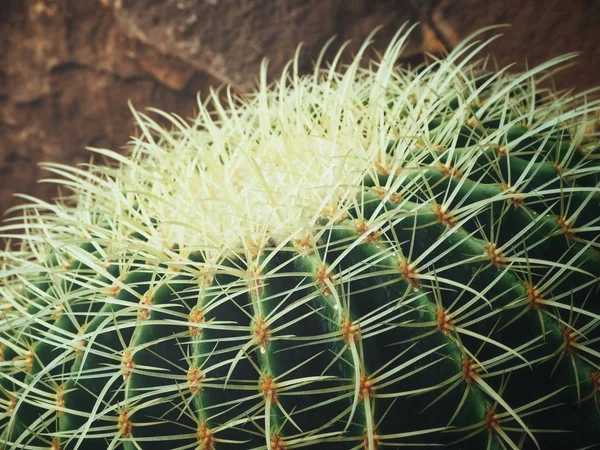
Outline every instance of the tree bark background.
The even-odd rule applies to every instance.
[[[42,161],[76,164],[89,161],[88,146],[122,150],[135,131],[127,100],[138,110],[151,106],[190,118],[196,109],[197,93],[206,94],[211,86],[229,84],[239,93],[249,92],[255,86],[262,58],[268,57],[270,79],[277,76],[300,42],[304,42],[299,66],[307,72],[322,46],[333,34],[338,37],[328,54],[330,58],[345,40],[353,39],[348,54],[353,53],[375,26],[384,25],[375,38],[374,48],[382,50],[401,24],[419,22],[404,56],[407,61],[421,61],[425,52],[443,54],[480,27],[505,23],[513,26],[491,32],[505,35],[488,46],[501,66],[513,63],[516,71],[566,52],[581,51],[577,66],[558,73],[554,79],[558,88],[586,89],[599,84],[600,60],[599,32],[600,2],[590,0],[388,0],[0,0],[0,212],[23,201],[12,196],[18,192],[48,200],[57,194],[55,185],[36,181],[49,175],[36,164]]]

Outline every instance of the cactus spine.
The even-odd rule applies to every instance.
[[[134,111],[140,129],[127,157],[102,149],[93,150],[113,164],[78,168],[47,164],[70,193],[51,203],[30,199],[1,230],[12,245],[0,255],[0,407],[1,449],[103,450],[108,449],[363,449],[440,444],[462,449],[585,448],[600,442],[599,222],[598,105],[589,92],[574,95],[541,88],[538,83],[573,55],[558,58],[522,74],[489,73],[489,61],[475,59],[486,43],[472,36],[442,60],[410,70],[396,65],[410,30],[400,29],[380,61],[360,66],[368,41],[348,67],[319,67],[309,76],[300,76],[293,62],[277,84],[267,85],[264,69],[257,94],[240,99],[227,92],[224,103],[212,92],[212,106],[202,104],[193,124],[155,110],[171,123],[167,131],[146,115]]]

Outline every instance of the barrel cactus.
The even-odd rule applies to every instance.
[[[368,449],[431,446],[471,449],[591,448],[600,441],[600,223],[599,106],[591,91],[577,94],[552,90],[551,74],[574,55],[565,55],[523,73],[511,73],[478,56],[487,43],[476,33],[443,59],[409,69],[397,62],[411,30],[403,27],[377,61],[363,62],[368,40],[349,65],[317,59],[315,73],[300,76],[296,57],[276,83],[268,84],[264,66],[256,94],[238,98],[228,90],[199,105],[199,115],[191,122],[155,110],[152,117],[133,111],[139,131],[126,156],[102,149],[92,149],[103,163],[79,167],[45,164],[56,175],[62,194],[52,203],[30,198],[6,220],[1,231],[8,244],[0,256],[0,404],[0,448],[69,450],[224,449]]]

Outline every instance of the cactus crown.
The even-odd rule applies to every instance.
[[[42,165],[62,178],[50,180],[73,192],[52,205],[29,197],[31,204],[14,208],[23,212],[23,223],[3,229],[25,228],[28,234],[16,236],[27,251],[34,245],[38,258],[52,248],[86,242],[93,228],[116,247],[131,250],[133,230],[143,233],[159,259],[169,261],[168,249],[177,244],[213,255],[210,259],[218,260],[224,254],[252,246],[265,246],[269,237],[287,241],[315,231],[319,218],[326,216],[335,221],[363,208],[357,198],[367,180],[377,184],[381,174],[397,173],[433,156],[457,176],[472,169],[472,154],[452,155],[463,124],[478,123],[483,116],[494,116],[500,125],[477,142],[482,147],[510,150],[503,140],[512,126],[535,126],[527,134],[548,134],[567,125],[574,142],[581,142],[596,122],[597,102],[586,101],[589,92],[571,96],[538,88],[537,84],[577,54],[567,54],[518,75],[510,75],[503,69],[488,77],[490,60],[475,60],[483,48],[499,36],[481,42],[474,39],[490,29],[484,29],[464,41],[447,58],[409,71],[396,65],[410,32],[401,27],[379,63],[371,61],[366,69],[359,64],[372,39],[367,39],[350,66],[338,71],[343,48],[328,68],[320,68],[325,46],[311,76],[299,76],[297,58],[290,63],[276,85],[268,86],[264,62],[258,93],[242,98],[234,97],[228,89],[225,105],[211,89],[210,104],[199,104],[199,114],[192,123],[155,109],[150,110],[170,122],[172,128],[166,129],[146,115],[132,109],[141,134],[132,140],[129,154],[125,157],[107,149],[89,149],[117,164],[117,168],[89,164],[80,169],[64,165],[48,163]],[[442,130],[430,131],[432,122],[447,114],[449,103],[457,105]],[[536,174],[527,171],[521,180],[512,180],[511,187],[516,190]],[[572,177],[595,170],[589,167],[576,167]],[[564,158],[546,159],[563,166],[570,155],[559,155]],[[392,177],[384,188],[393,188],[397,177]],[[547,96],[543,104],[536,103],[541,95]],[[574,144],[574,151],[586,150]],[[440,201],[432,198],[420,202]]]
[[[489,449],[541,447],[550,427],[576,431],[581,446],[593,443],[600,425],[598,263],[599,229],[598,102],[590,99],[591,92],[572,95],[538,87],[573,54],[565,55],[518,75],[500,69],[490,75],[490,61],[474,59],[489,42],[470,37],[445,58],[410,70],[397,65],[410,30],[400,29],[379,61],[360,66],[369,39],[349,66],[340,69],[341,50],[328,68],[321,67],[323,52],[312,75],[300,76],[296,57],[276,84],[267,85],[265,65],[256,94],[238,99],[227,90],[224,103],[214,91],[192,123],[153,109],[171,124],[168,131],[147,115],[133,111],[141,132],[127,157],[105,149],[92,149],[110,164],[76,167],[44,164],[61,178],[52,181],[71,191],[52,204],[30,198],[0,230],[12,247],[0,254],[0,338],[1,448],[106,449],[158,449],[171,439],[175,448],[362,448],[439,443]],[[568,404],[570,419],[555,413]]]

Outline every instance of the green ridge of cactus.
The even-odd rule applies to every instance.
[[[434,446],[468,449],[594,448],[600,441],[600,225],[599,104],[592,91],[576,94],[544,88],[544,81],[575,55],[565,55],[520,74],[492,68],[489,60],[477,57],[487,43],[474,34],[444,58],[408,70],[397,62],[411,30],[404,26],[379,60],[360,65],[370,38],[349,65],[341,66],[339,56],[326,67],[321,54],[313,74],[300,76],[296,57],[276,83],[268,84],[264,65],[256,94],[240,98],[214,91],[191,123],[159,111],[153,112],[169,122],[168,130],[146,115],[133,111],[140,130],[126,157],[102,148],[93,151],[108,164],[73,167],[46,163],[64,191],[52,204],[25,196],[27,204],[15,209],[0,231],[10,244],[0,255],[0,448],[69,450],[224,449],[368,449]]]

